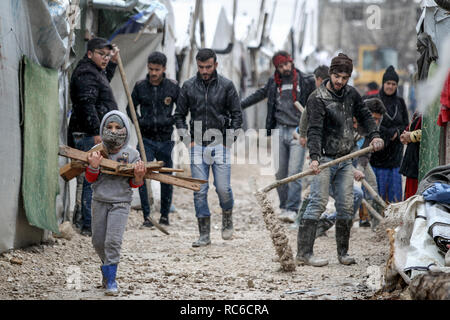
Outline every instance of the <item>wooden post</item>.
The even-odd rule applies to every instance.
[[[120,73],[123,84],[128,100],[130,111],[137,135],[138,141],[141,157],[144,162],[147,162],[147,159],[140,129],[134,105],[132,99],[122,61],[119,53],[117,53],[117,59]],[[154,202],[151,186],[150,180],[145,179],[145,183],[147,188],[147,192],[149,200],[150,205],[153,206]],[[168,235],[169,233],[162,227],[149,215],[149,219],[159,230]]]
[[[387,206],[386,202],[382,199],[379,195],[370,185],[365,179],[362,179],[361,182],[364,187],[365,188],[366,188],[370,195],[385,209]]]

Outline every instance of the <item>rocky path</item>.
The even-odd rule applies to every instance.
[[[0,299],[159,299],[163,300],[182,299],[206,299],[210,300],[237,299],[272,299],[276,300],[319,299],[369,299],[375,291],[370,278],[382,269],[388,257],[388,241],[378,239],[369,228],[359,228],[356,223],[351,235],[350,252],[357,260],[357,265],[342,266],[337,261],[334,227],[328,231],[328,236],[317,239],[315,246],[315,254],[330,259],[330,265],[320,268],[298,266],[294,272],[283,272],[275,258],[275,252],[259,208],[251,192],[248,182],[250,175],[259,175],[259,167],[255,165],[234,165],[232,171],[232,185],[235,198],[234,219],[235,232],[232,241],[223,241],[220,234],[221,218],[217,196],[211,183],[209,198],[212,215],[211,246],[204,248],[192,248],[190,244],[198,238],[198,232],[193,206],[193,196],[191,191],[174,188],[174,202],[177,212],[171,215],[170,236],[165,235],[156,229],[142,228],[142,212],[133,210],[130,215],[123,243],[122,256],[118,271],[118,282],[121,291],[118,297],[106,297],[100,287],[101,279],[100,264],[89,239],[76,233],[71,240],[55,239],[45,244],[0,254]],[[296,230],[290,230],[288,224],[284,224],[294,255],[297,251],[296,244]],[[257,183],[262,186],[273,181],[273,176],[260,176]],[[276,190],[269,194],[276,208],[277,201]]]

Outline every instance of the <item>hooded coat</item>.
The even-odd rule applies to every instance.
[[[378,95],[378,96],[383,102],[386,108],[386,112],[383,117],[380,127],[380,135],[383,140],[385,145],[383,149],[372,154],[370,162],[372,166],[382,168],[396,168],[400,167],[403,155],[403,145],[400,141],[400,136],[409,124],[409,120],[408,111],[404,99],[398,96],[397,97],[397,92],[390,96],[385,95],[383,88]],[[397,133],[397,137],[393,140],[390,139]]]
[[[97,180],[92,183],[93,195],[92,199],[99,201],[110,203],[114,203],[125,202],[130,203],[132,200],[132,189],[130,185],[130,177],[118,176],[101,173],[98,176]],[[126,115],[119,111],[114,110],[107,113],[103,118],[100,125],[100,134],[103,139],[103,132],[105,121],[110,115],[114,114],[118,115],[122,119],[127,131],[127,135],[124,144],[116,154],[109,153],[108,159],[126,164],[127,163],[134,163],[140,160],[140,154],[136,149],[128,144],[130,137],[130,124]]]

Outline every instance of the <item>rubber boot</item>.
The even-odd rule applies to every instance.
[[[298,248],[298,252],[296,258],[297,264],[302,265],[309,265],[313,266],[318,267],[324,266],[328,264],[328,260],[314,257],[313,253],[313,249],[315,238],[316,230],[318,222],[317,220],[309,220],[302,219],[299,227],[297,241]]]
[[[222,239],[227,240],[231,239],[233,234],[234,229],[233,228],[232,214],[232,210],[228,210],[228,211],[223,210],[222,215]]]
[[[353,222],[350,218],[350,220],[336,219],[336,237],[337,249],[338,259],[341,264],[348,265],[354,264],[356,263],[355,259],[351,257],[347,254],[349,246],[350,230]]]
[[[200,247],[209,245],[211,243],[210,238],[210,217],[206,217],[202,218],[198,218],[198,224],[200,236],[198,240],[197,241],[192,243],[193,248],[194,247]]]
[[[326,231],[330,229],[334,224],[330,219],[324,218],[320,218],[322,219],[319,219],[316,231],[316,238],[323,236],[327,236]]]
[[[104,265],[101,267],[104,274],[106,278],[106,286],[105,295],[112,296],[117,295],[118,293],[118,289],[116,281],[115,282],[117,269],[117,264],[112,264],[114,265]]]

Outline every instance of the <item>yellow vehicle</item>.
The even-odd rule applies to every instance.
[[[396,50],[391,48],[381,48],[375,45],[361,45],[358,50],[358,66],[355,68],[357,72],[357,76],[354,81],[354,86],[361,88],[365,87],[369,83],[373,81],[380,85],[381,85],[384,72],[392,64],[397,70],[398,64],[398,54]]]

